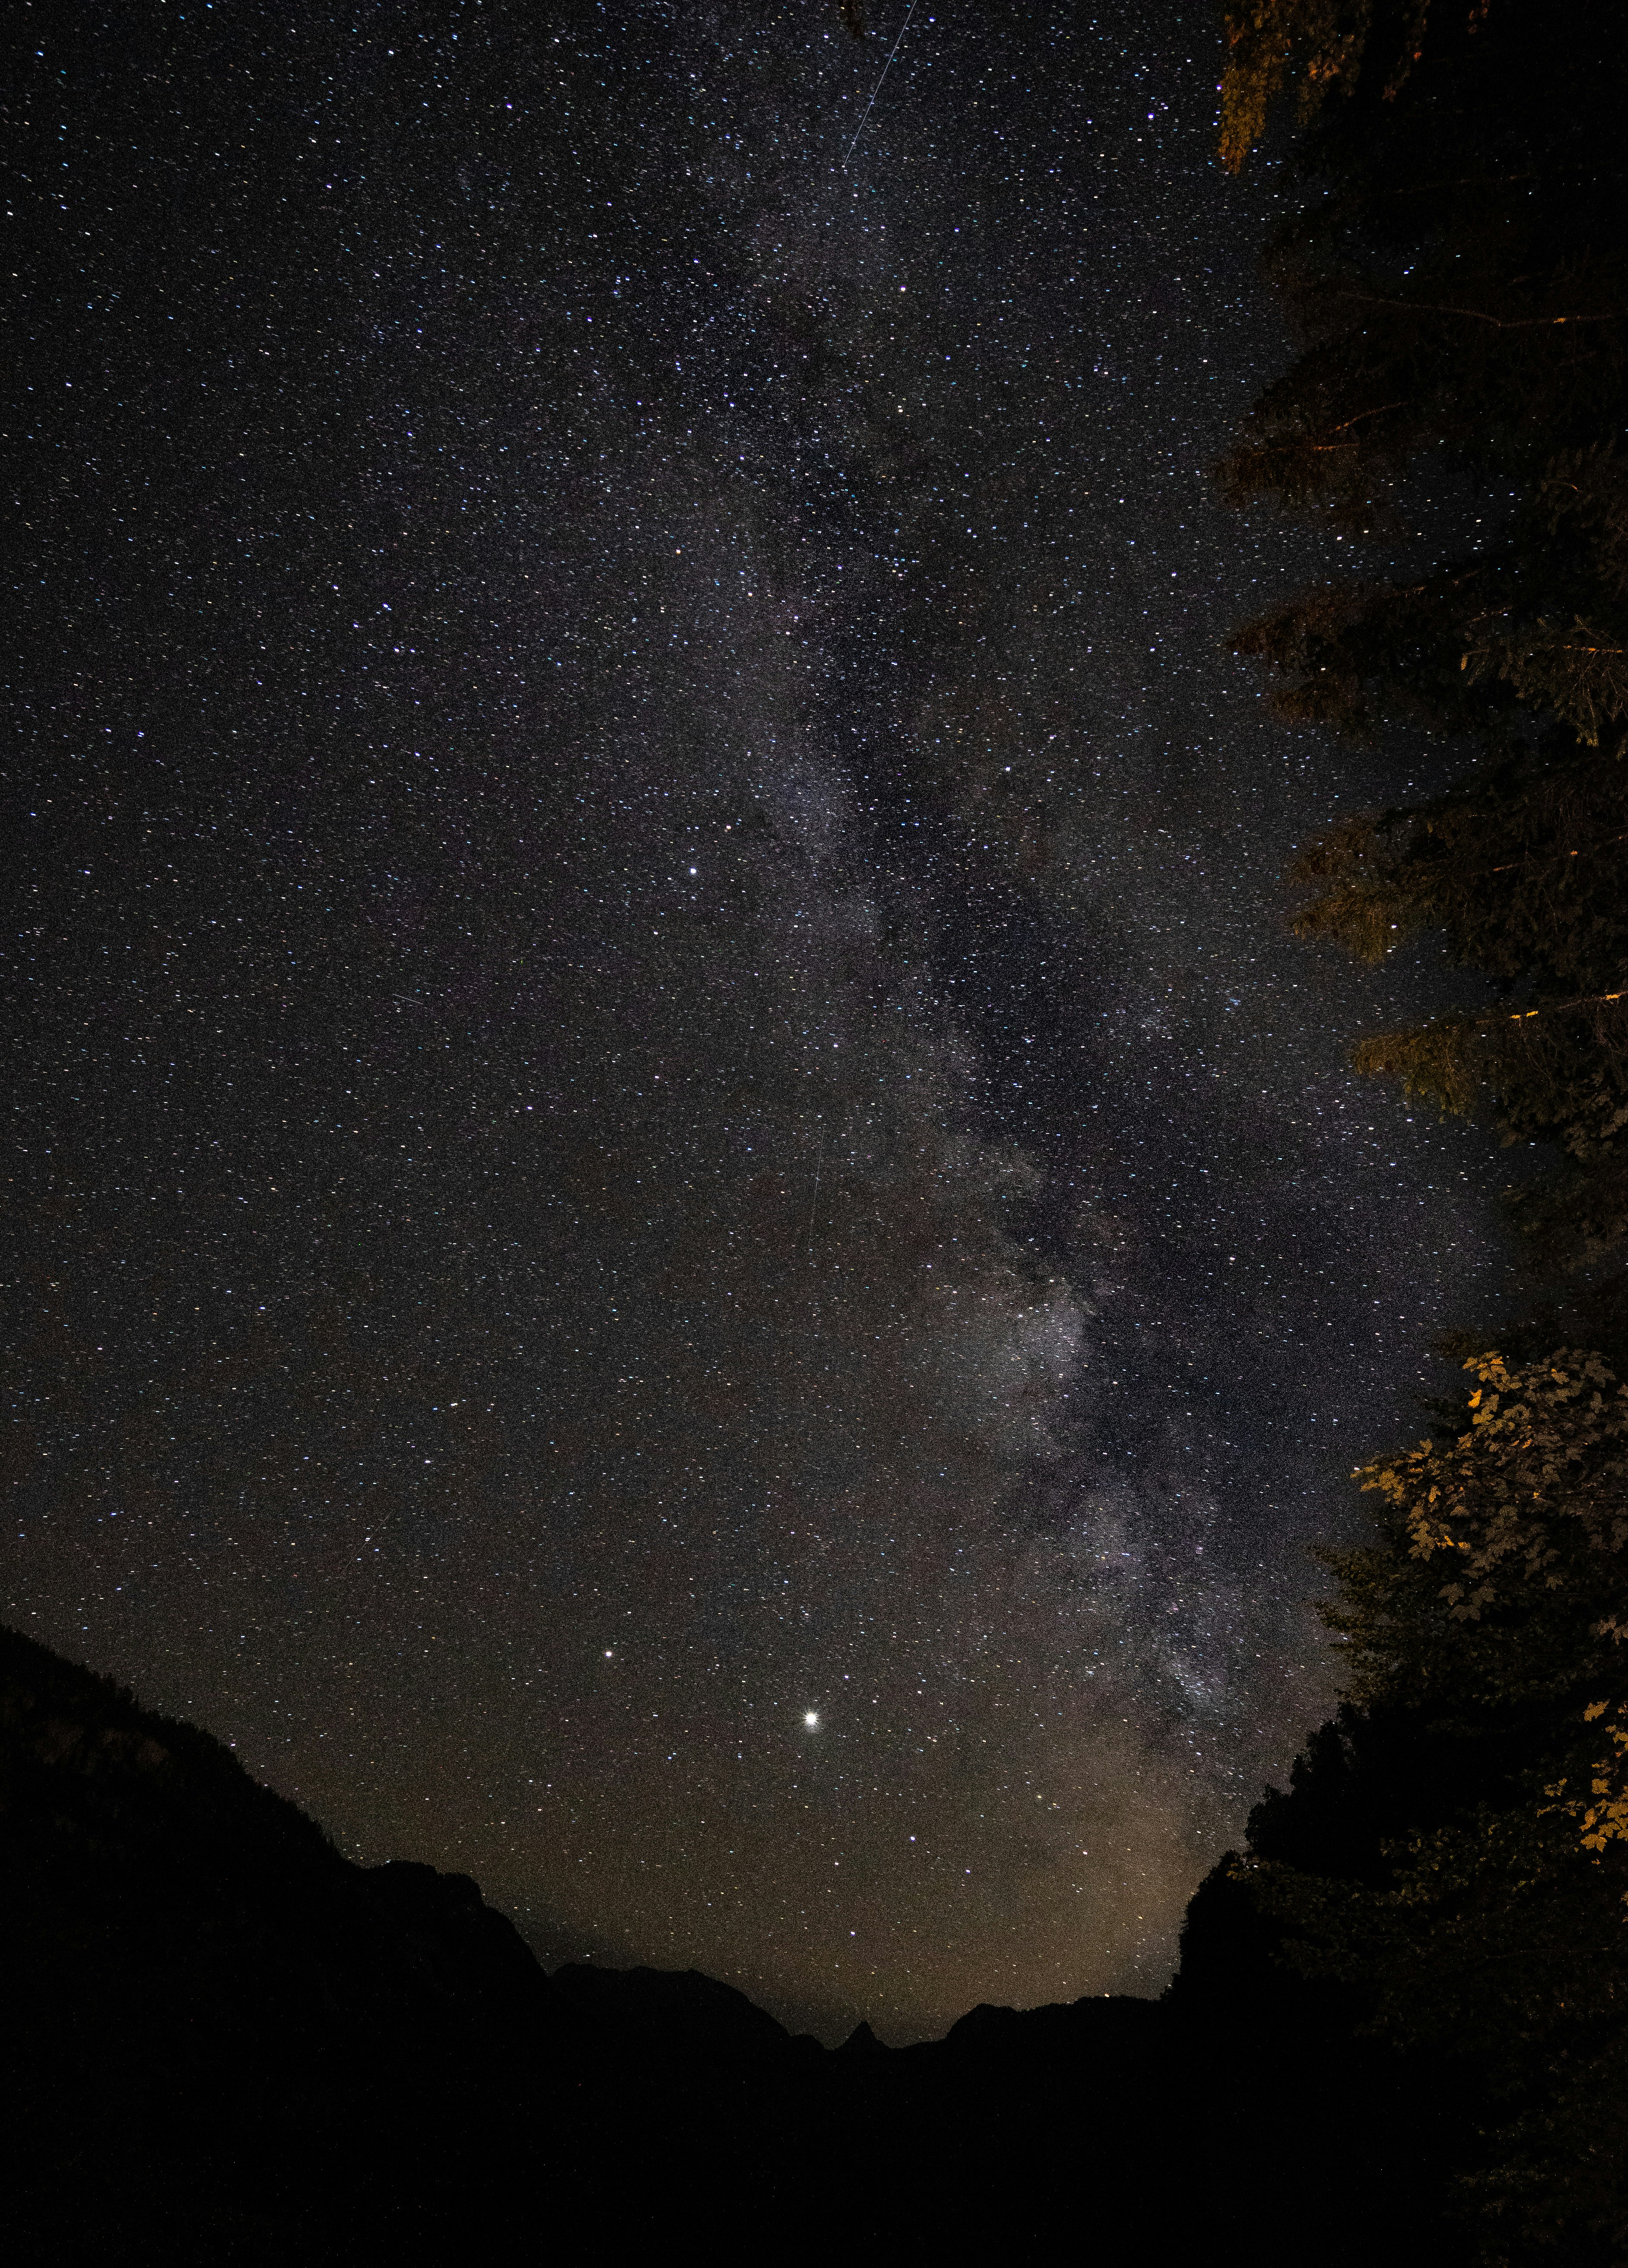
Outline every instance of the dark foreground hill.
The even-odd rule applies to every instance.
[[[862,2029],[837,2052],[795,2038],[733,1990],[695,1974],[564,1968],[552,1980],[468,1879],[409,1864],[356,1867],[294,1807],[262,1787],[208,1734],[142,1710],[128,1695],[17,1635],[0,1631],[0,1938],[7,1966],[0,2117],[8,2145],[7,2255],[18,2263],[603,2261],[675,2250],[716,2260],[1028,2259],[1367,2262],[1455,2257],[1440,2231],[1428,2090],[1379,2051],[1352,2039],[1340,2011],[1286,1980],[1208,1892],[1178,1988],[1160,2002],[1104,1999],[1028,2012],[980,2007],[936,2043],[891,2052]]]

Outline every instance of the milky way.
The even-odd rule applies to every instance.
[[[11,409],[26,534],[12,577],[21,895],[8,961],[16,1061],[7,1618],[219,1733],[359,1857],[414,1856],[474,1874],[546,1955],[700,1966],[833,2037],[863,2013],[890,2039],[937,2031],[969,2005],[1160,1987],[1186,1897],[1330,1693],[1307,1544],[1355,1528],[1351,1463],[1417,1428],[1432,1329],[1498,1311],[1488,1138],[1424,1122],[1342,1067],[1355,1027],[1418,1012],[1419,961],[1366,976],[1293,943],[1281,871],[1331,817],[1437,780],[1419,747],[1343,748],[1273,724],[1224,632],[1295,581],[1339,566],[1337,542],[1218,510],[1205,473],[1288,343],[1252,279],[1278,177],[1227,183],[1210,160],[1219,39],[1204,10],[917,13],[844,169],[903,7],[854,42],[831,7],[420,8],[130,10],[116,26],[54,4],[27,45],[26,364]]]

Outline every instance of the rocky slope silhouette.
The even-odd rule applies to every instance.
[[[864,2025],[835,2053],[786,2031],[739,1993],[698,1974],[566,1966],[551,1978],[470,1880],[410,1863],[353,1866],[297,1808],[254,1783],[224,1746],[17,1634],[0,1631],[0,1933],[10,1967],[0,2113],[15,2156],[7,2203],[8,2252],[18,2262],[295,2263],[629,2258],[677,2246],[717,2260],[1037,2257],[1056,2248],[1108,2263],[1201,2250],[1207,2259],[1366,2261],[1378,2242],[1415,2244],[1436,2219],[1415,2084],[1381,2052],[1352,2039],[1345,2014],[1285,1977],[1214,1881],[1196,1904],[1183,1976],[1162,2002],[1102,1999],[1028,2012],[979,2007],[937,2043],[890,2051]]]

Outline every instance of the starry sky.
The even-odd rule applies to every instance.
[[[50,4],[22,11],[14,180],[8,805],[5,1619],[212,1729],[364,1860],[406,1855],[472,1873],[547,1957],[698,1966],[831,2039],[864,2014],[893,2042],[938,2033],[969,2005],[1161,1989],[1186,1899],[1333,1690],[1308,1546],[1359,1527],[1351,1464],[1418,1430],[1433,1329],[1499,1314],[1506,1270],[1491,1207],[1505,1168],[1485,1130],[1426,1120],[1344,1068],[1349,1036],[1452,993],[1426,952],[1366,973],[1292,940],[1285,865],[1330,820],[1447,776],[1422,745],[1350,747],[1274,722],[1227,628],[1343,559],[1334,536],[1219,511],[1207,471],[1290,344],[1254,270],[1285,184],[1269,161],[1229,183],[1211,160],[1220,39],[1206,6],[930,6],[879,8],[862,45],[823,4],[312,5]]]

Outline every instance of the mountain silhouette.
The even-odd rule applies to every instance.
[[[733,1988],[696,1973],[567,1964],[551,1977],[470,1879],[410,1862],[357,1867],[298,1808],[254,1782],[225,1746],[16,1633],[0,1630],[0,1926],[10,1963],[0,2111],[14,2151],[6,2202],[7,2254],[18,2263],[287,2264],[626,2259],[678,2246],[717,2261],[1039,2257],[1061,2245],[1091,2261],[1158,2259],[1367,2261],[1382,2241],[1400,2257],[1440,2220],[1406,2075],[1353,2035],[1350,2014],[1294,1983],[1219,1870],[1195,1899],[1182,1974],[1161,2002],[1106,1997],[1028,2011],[980,2005],[937,2042],[888,2051],[864,2022],[835,2053],[786,2029]],[[1430,2235],[1433,2262],[1454,2260],[1448,2239]]]

